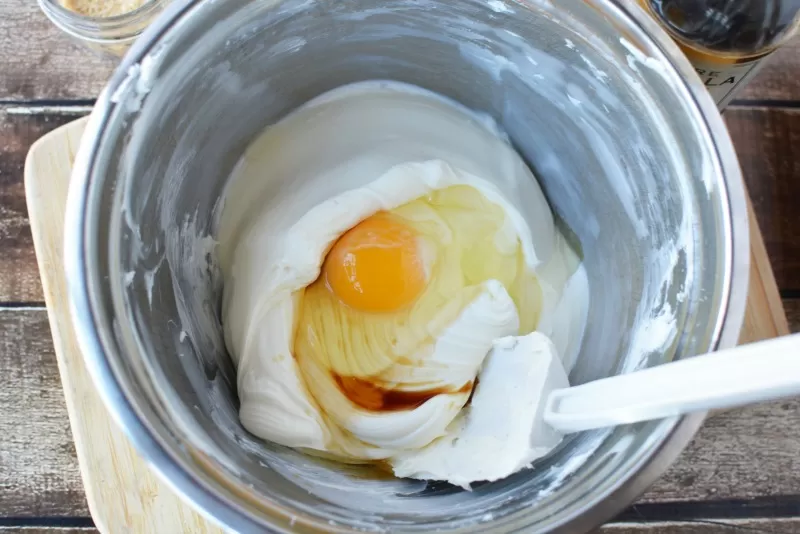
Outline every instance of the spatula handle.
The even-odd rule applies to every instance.
[[[708,354],[591,382],[580,386],[554,390],[549,396],[544,415],[545,421],[557,430],[566,433],[662,418],[699,411],[737,406],[791,396],[800,395],[800,334],[795,334]]]

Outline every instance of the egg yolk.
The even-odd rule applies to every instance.
[[[422,292],[426,283],[425,269],[419,253],[418,237],[414,231],[397,219],[386,213],[378,213],[364,220],[341,236],[329,252],[324,263],[323,272],[327,287],[341,302],[357,310],[376,313],[396,311],[410,305]]]

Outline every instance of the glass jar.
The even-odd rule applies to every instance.
[[[735,96],[756,74],[766,58],[791,38],[800,26],[800,0],[641,0],[643,5],[677,43],[691,62],[720,109],[724,109]]]
[[[56,26],[79,42],[94,50],[106,55],[121,57],[135,40],[171,0],[149,0],[138,8],[115,16],[107,17],[96,17],[84,15],[65,7],[60,0],[38,0],[40,6],[44,13]]]

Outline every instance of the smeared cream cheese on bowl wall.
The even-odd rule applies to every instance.
[[[246,429],[260,438],[346,463],[381,463],[400,477],[443,480],[468,488],[472,482],[501,479],[527,466],[553,448],[561,437],[533,425],[540,402],[542,360],[527,356],[539,351],[558,354],[568,372],[577,357],[588,311],[588,281],[578,253],[555,225],[553,215],[534,176],[493,122],[433,93],[400,83],[374,81],[350,85],[323,94],[265,130],[244,153],[225,194],[218,235],[224,290],[222,314],[226,344],[236,366],[241,420]]]

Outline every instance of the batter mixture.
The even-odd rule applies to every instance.
[[[529,465],[559,443],[560,436],[535,424],[546,368],[556,361],[569,371],[579,350],[588,308],[588,281],[578,256],[554,225],[553,215],[533,175],[493,122],[433,93],[395,82],[362,82],[325,93],[266,130],[246,151],[227,190],[218,235],[224,283],[223,322],[227,346],[237,367],[241,422],[250,432],[266,440],[346,462],[384,462],[399,476],[447,481],[466,487],[474,481],[500,479]],[[568,385],[563,371],[557,387]]]
[[[150,0],[62,0],[62,5],[66,8],[76,12],[80,14],[92,17],[105,18],[117,16],[136,10]]]

